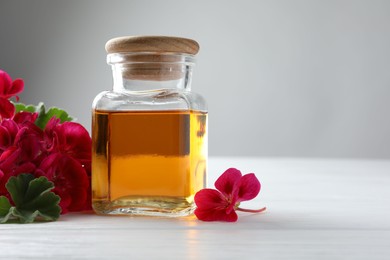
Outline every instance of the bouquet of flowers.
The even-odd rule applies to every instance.
[[[91,169],[91,139],[89,133],[82,125],[77,123],[63,110],[55,108],[46,109],[42,102],[36,106],[13,102],[12,98],[19,102],[18,94],[24,90],[24,83],[22,79],[13,79],[5,72],[0,69],[0,222],[4,223],[15,218],[22,222],[32,222],[37,217],[47,220],[56,220],[60,214],[91,209],[90,187]]]

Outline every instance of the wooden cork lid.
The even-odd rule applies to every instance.
[[[135,52],[144,52],[167,53],[177,53],[195,55],[199,52],[199,44],[195,41],[191,39],[177,37],[161,36],[125,36],[111,39],[106,43],[105,48],[108,54],[114,53]]]

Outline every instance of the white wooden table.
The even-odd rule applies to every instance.
[[[335,160],[301,159],[236,158],[209,158],[209,186],[213,186],[215,179],[228,167],[238,167],[243,173],[255,172],[262,184],[260,196],[251,202],[243,203],[242,206],[257,208],[265,205],[268,209],[265,213],[259,214],[241,213],[237,223],[201,222],[192,217],[176,219],[141,217],[111,217],[97,216],[91,213],[71,214],[63,216],[57,222],[22,225],[18,224],[0,225],[0,259],[23,259],[27,258],[42,259],[240,259],[302,259],[390,259],[390,160]]]

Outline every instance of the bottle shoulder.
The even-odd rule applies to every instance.
[[[207,112],[208,109],[206,99],[201,95],[195,92],[185,92],[183,93],[182,94],[184,99],[185,99],[189,106],[191,110],[195,110],[200,111]]]
[[[195,110],[205,112],[207,112],[207,104],[205,100],[201,95],[194,92],[187,91],[167,90],[158,90],[160,91],[133,92],[103,91],[96,96],[93,102],[92,108],[95,110],[119,111],[134,110]]]

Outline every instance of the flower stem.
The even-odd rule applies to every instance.
[[[247,212],[254,213],[258,213],[262,212],[266,210],[266,207],[264,207],[260,209],[255,210],[251,209],[246,209],[238,207],[235,209],[238,211]]]

